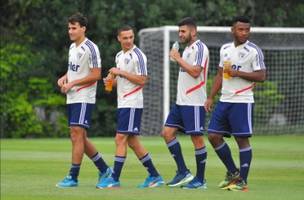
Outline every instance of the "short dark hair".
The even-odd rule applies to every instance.
[[[246,23],[250,23],[250,19],[246,16],[236,16],[233,18],[232,25],[233,25],[238,22]]]
[[[134,30],[131,26],[127,25],[125,25],[123,26],[119,28],[118,27],[117,34],[118,36],[121,32],[126,31],[132,30],[134,33]]]
[[[196,22],[196,20],[192,17],[186,17],[182,19],[178,22],[178,24],[176,25],[181,26],[187,25],[190,26],[197,27]]]
[[[74,24],[78,22],[81,27],[85,26],[86,28],[88,24],[88,20],[87,19],[82,13],[78,12],[74,14],[69,17],[68,20],[69,23]]]

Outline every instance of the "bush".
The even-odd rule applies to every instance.
[[[1,72],[0,79],[1,83],[0,90],[0,97],[1,105],[0,109],[1,117],[1,137],[35,137],[63,135],[63,132],[67,132],[67,126],[63,127],[63,122],[66,121],[60,112],[57,119],[50,120],[51,114],[55,112],[65,102],[64,97],[60,96],[53,91],[51,82],[47,78],[33,77],[30,73],[35,70],[37,58],[24,46],[12,43],[3,45],[0,50],[1,58],[0,68]],[[45,113],[44,117],[38,116],[37,107]]]

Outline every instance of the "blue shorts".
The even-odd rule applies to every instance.
[[[74,126],[79,126],[84,128],[88,128],[90,127],[91,117],[92,110],[94,106],[94,104],[84,103],[74,103],[72,104],[67,104],[68,116],[68,123],[69,127]]]
[[[165,123],[165,126],[170,127],[175,127],[182,131],[186,134],[193,135],[202,135],[204,130],[205,118],[205,111],[203,106],[187,106],[179,105],[175,104],[171,109],[169,114]]]
[[[143,110],[142,108],[119,108],[117,111],[117,130],[116,130],[118,133],[134,135],[138,135],[140,134],[141,118]]]
[[[253,107],[254,103],[234,103],[222,102],[218,102],[212,115],[208,129],[208,133],[215,133],[222,134],[226,136],[230,136],[231,134],[235,136],[242,137],[249,137],[252,135]]]

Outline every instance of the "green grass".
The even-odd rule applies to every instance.
[[[142,181],[146,176],[145,170],[131,151],[128,152],[128,158],[123,169],[121,179],[122,189],[112,190],[96,190],[97,171],[89,159],[85,157],[80,173],[80,187],[69,189],[58,189],[54,185],[65,176],[69,168],[70,152],[71,145],[68,139],[29,139],[25,140],[7,139],[1,140],[1,199],[6,200],[12,199],[43,200],[49,199],[68,200],[88,199],[113,200],[133,199],[140,200],[167,200],[171,199],[178,200],[195,200],[199,199],[210,200],[224,199],[228,200],[246,198],[246,200],[256,199],[279,200],[287,200],[303,199],[304,193],[304,135],[282,135],[278,136],[256,136],[251,139],[254,157],[252,163],[249,179],[249,193],[224,191],[217,188],[217,183],[223,179],[225,170],[208,142],[207,142],[208,155],[206,175],[208,186],[207,191],[199,190],[192,191],[165,187],[150,189],[137,189],[136,185]],[[160,137],[143,137],[142,141],[151,154],[155,164],[165,180],[170,180],[175,174],[175,165],[164,143]],[[109,165],[113,165],[114,145],[113,138],[94,138],[93,141]],[[195,162],[192,144],[188,137],[179,137],[187,165],[195,173]],[[233,140],[229,138],[229,143],[235,158],[238,158],[238,151]]]

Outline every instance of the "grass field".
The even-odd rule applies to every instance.
[[[115,190],[96,190],[97,171],[89,159],[85,158],[80,171],[80,187],[68,189],[58,189],[54,185],[65,176],[69,168],[70,152],[70,143],[68,139],[29,139],[25,140],[9,139],[1,139],[1,200],[7,200],[12,199],[21,200],[25,199],[30,200],[46,199],[67,200],[89,199],[114,200],[134,199],[139,200],[195,200],[199,199],[210,200],[224,199],[228,200],[246,198],[246,200],[258,199],[275,200],[289,200],[304,199],[304,136],[294,135],[284,135],[282,136],[254,136],[251,141],[254,155],[249,180],[250,191],[246,193],[242,192],[231,192],[218,189],[216,184],[224,178],[225,169],[215,154],[209,143],[207,142],[208,155],[206,175],[208,186],[207,191],[199,190],[192,191],[165,187],[150,189],[137,189],[136,185],[142,181],[146,176],[145,170],[131,151],[129,151],[127,160],[123,169],[121,179],[122,188]],[[175,164],[161,138],[157,137],[143,137],[142,141],[150,152],[153,160],[166,182],[175,175]],[[113,138],[94,138],[93,140],[107,162],[112,166],[113,162],[114,143]],[[195,174],[195,159],[192,145],[188,137],[179,137],[187,165]],[[238,157],[238,152],[233,140],[229,139],[228,143],[230,144],[234,157]]]

